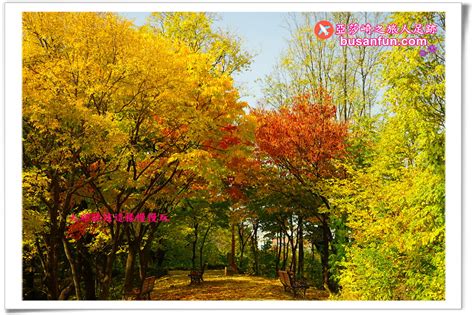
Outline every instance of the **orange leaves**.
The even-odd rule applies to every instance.
[[[241,143],[240,137],[236,135],[238,131],[238,126],[228,124],[225,126],[220,128],[220,130],[224,133],[221,139],[218,144],[219,149],[224,149],[224,150],[230,147],[237,145]]]
[[[220,141],[219,140],[218,146],[219,148],[224,150],[232,146],[240,144],[240,139],[237,137],[229,135],[224,135]]]
[[[221,131],[225,131],[226,132],[231,133],[237,130],[238,127],[234,125],[229,124],[225,125],[226,126],[220,128]]]
[[[87,232],[87,228],[89,227],[89,223],[81,221],[76,221],[78,222],[73,222],[72,224],[68,225],[66,232],[66,237],[69,238],[76,240],[76,241],[82,238]]]
[[[256,160],[250,156],[234,156],[228,161],[227,166],[230,169],[234,171],[241,170],[245,170],[249,171],[258,169],[260,165],[257,160]]]
[[[78,240],[88,234],[94,235],[103,232],[107,233],[105,221],[100,221],[80,219],[86,217],[92,218],[95,214],[95,216],[100,215],[100,213],[84,213],[78,218],[73,214],[70,219],[70,224],[68,224],[65,232],[66,238],[71,239]]]
[[[240,200],[244,200],[246,198],[245,195],[240,188],[235,185],[232,185],[231,187],[226,190],[227,194],[229,195],[232,200],[236,201]]]
[[[213,151],[216,149],[222,150],[226,150],[242,143],[239,127],[235,125],[230,124],[226,124],[225,126],[219,128],[219,133],[215,135],[219,136],[217,140],[215,139],[209,138],[203,141],[203,145],[207,150]]]
[[[330,160],[343,156],[345,148],[344,140],[348,133],[347,125],[336,120],[336,108],[332,103],[330,97],[323,89],[313,94],[305,94],[294,98],[292,107],[277,110],[267,111],[263,110],[254,113],[257,119],[256,141],[261,152],[267,154],[277,163],[285,163],[298,170],[306,169],[306,174],[314,176],[329,176],[331,172]]]

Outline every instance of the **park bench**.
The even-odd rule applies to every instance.
[[[280,270],[278,272],[279,278],[284,287],[285,293],[288,289],[289,290],[296,296],[299,292],[303,291],[303,296],[305,296],[307,288],[309,287],[305,280],[296,280],[291,272]]]
[[[199,283],[203,282],[203,273],[200,271],[196,270],[192,270],[188,276],[188,278],[189,276],[191,281],[190,284],[201,284]]]
[[[125,292],[124,297],[125,300],[150,300],[151,298],[151,293],[153,290],[156,277],[154,277],[156,276],[146,277],[142,284],[141,288],[136,288],[131,291],[127,292]]]
[[[201,270],[193,269],[188,276],[188,278],[189,276],[191,281],[190,284],[199,284],[204,281],[203,278],[204,271],[205,271],[208,265],[208,263],[205,263],[201,268]]]

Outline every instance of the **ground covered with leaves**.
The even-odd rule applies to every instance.
[[[306,293],[306,297],[299,296],[295,297],[289,292],[285,292],[282,285],[278,279],[273,279],[255,276],[243,275],[225,276],[223,270],[210,270],[205,272],[204,277],[204,283],[197,285],[190,285],[190,281],[188,275],[189,271],[171,271],[170,274],[161,278],[156,281],[154,290],[151,297],[154,300],[303,300],[324,300],[328,298],[328,294],[323,290],[319,290],[313,287],[309,288]]]

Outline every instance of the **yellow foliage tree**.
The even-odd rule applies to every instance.
[[[29,248],[35,245],[45,267],[46,284],[49,299],[67,298],[68,292],[75,288],[76,298],[81,299],[78,264],[71,250],[71,242],[64,238],[69,224],[68,215],[87,210],[108,214],[166,211],[198,176],[215,181],[220,175],[216,165],[220,165],[205,144],[210,140],[219,141],[225,134],[224,127],[242,120],[246,104],[240,101],[228,71],[215,71],[215,51],[192,50],[187,42],[171,38],[148,27],[136,29],[130,21],[110,13],[24,13],[23,18],[23,92],[24,176],[25,218],[40,212],[46,217],[42,229],[25,229],[25,243]],[[131,272],[136,252],[146,246],[142,240],[150,240],[156,228],[149,225],[126,225],[112,222],[107,225],[106,234],[98,237],[103,245],[101,267],[96,272],[99,277],[101,299],[109,298],[114,261],[126,234]],[[64,251],[70,265],[73,283],[61,278],[59,272],[59,260]],[[126,284],[130,285],[131,273],[126,273]],[[238,63],[245,64],[242,58]]]

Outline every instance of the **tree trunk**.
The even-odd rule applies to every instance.
[[[139,268],[140,278],[142,282],[145,280],[149,263],[151,253],[151,249],[152,241],[154,240],[155,234],[160,223],[159,222],[150,227],[152,228],[147,230],[149,231],[148,237],[145,244],[143,246],[143,250],[141,245],[139,248]],[[141,244],[143,241],[143,236],[142,236],[140,242]],[[145,231],[144,233],[140,233],[140,235],[144,235],[145,235]]]
[[[243,257],[244,253],[245,245],[243,247],[242,245],[240,249],[239,260],[239,264],[238,266],[240,270],[243,270]]]
[[[145,245],[143,250],[139,250],[139,276],[142,283],[145,280],[147,272],[148,259],[149,255],[149,249],[148,245],[149,244]]]
[[[293,216],[291,216],[290,219],[290,234],[288,235],[291,248],[291,252],[292,256],[291,255],[290,272],[291,270],[294,274],[296,270],[296,256],[297,244],[295,244],[294,235]]]
[[[258,221],[255,223],[253,223],[253,229],[252,242],[252,246],[254,257],[254,263],[255,275],[260,275],[259,264],[259,259],[258,240],[258,231],[259,223]]]
[[[52,227],[50,234],[46,243],[46,248],[47,248],[45,261],[46,265],[45,275],[47,290],[47,295],[49,300],[55,300],[59,299],[60,292],[59,289],[58,273],[59,269],[58,256],[58,245],[56,241],[58,237],[54,234],[57,233],[56,229]]]
[[[298,247],[299,245],[298,252],[298,266],[297,273],[300,277],[303,276],[304,270],[304,249],[303,228],[303,218],[300,216],[298,220]]]
[[[242,270],[243,270],[243,258],[245,250],[246,245],[248,241],[252,234],[250,233],[246,238],[245,233],[245,226],[243,222],[239,224],[238,234],[239,236],[239,269]]]
[[[292,254],[291,260],[290,269],[293,273],[296,273],[296,265],[297,245],[294,241],[292,237],[291,240],[291,244],[290,242]]]
[[[60,205],[61,203],[59,184],[55,174],[51,174],[50,190],[52,194],[52,205],[48,208],[50,223],[50,230],[45,239],[47,251],[46,258],[46,269],[45,271],[48,299],[52,300],[56,300],[60,298],[59,279],[59,262],[60,248],[64,231],[60,229],[60,225],[58,221]]]
[[[117,249],[122,236],[119,229],[119,225],[116,225],[117,228],[114,233],[112,233],[113,242],[112,243],[112,247],[110,252],[107,256],[105,264],[99,276],[100,281],[99,284],[99,290],[100,288],[99,296],[101,300],[108,300],[110,293],[110,287],[112,279],[112,274],[114,262],[115,262]]]
[[[69,245],[65,239],[62,240],[65,254],[70,266],[71,270],[72,277],[74,285],[76,298],[77,300],[81,300],[81,293],[80,280],[76,261],[74,259],[70,250]]]
[[[289,239],[286,234],[287,234],[287,231],[284,231],[282,243],[283,243],[283,257],[282,270],[286,270],[287,266],[288,256],[289,250]],[[284,227],[285,229],[287,228],[285,227]]]
[[[105,265],[103,269],[102,276],[101,274],[99,285],[100,283],[100,291],[99,296],[101,300],[107,300],[109,297],[110,292],[110,288],[112,277],[113,263],[115,259],[115,253],[113,252],[108,255],[107,256]]]
[[[209,225],[209,227],[207,228],[202,240],[202,241],[200,245],[199,251],[200,257],[200,267],[201,273],[204,273],[203,255],[203,251],[208,234],[212,226],[213,225]]]
[[[230,266],[229,266],[232,270],[233,273],[237,273],[238,271],[237,264],[236,266],[235,259],[235,225],[236,224],[232,223],[231,230],[232,234],[231,247],[230,261],[229,262]]]
[[[128,253],[126,261],[125,272],[124,288],[124,292],[128,292],[132,290],[133,288],[134,273],[135,259],[137,251],[136,245],[137,244],[133,241],[129,243]]]
[[[199,225],[198,223],[194,223],[194,238],[192,244],[192,269],[195,270],[196,268],[196,251],[198,239],[198,231]]]
[[[80,271],[82,278],[84,282],[85,292],[85,300],[95,300],[97,299],[95,289],[96,291],[95,281],[96,281],[94,272],[93,271],[89,258],[84,256],[81,249],[80,250],[81,254],[79,257],[79,262],[81,266],[81,271]]]
[[[327,288],[332,292],[334,292],[334,289],[330,281],[330,277],[329,256],[329,247],[331,236],[331,232],[329,226],[328,220],[328,216],[324,213],[322,222],[323,234],[323,244],[321,256],[322,267],[323,279],[323,285]]]
[[[232,236],[231,243],[231,256],[232,262],[234,261],[235,253],[235,224],[232,224],[231,231]]]
[[[112,279],[113,264],[115,260],[116,255],[115,254],[116,249],[115,249],[108,255],[107,255],[105,267],[103,269],[102,276],[101,274],[100,281],[100,291],[99,296],[101,300],[106,300],[109,298],[111,281]]]
[[[282,234],[281,229],[277,235],[277,244],[276,253],[277,251],[275,262],[275,274],[277,278],[278,276],[278,272],[280,268],[280,261],[282,245]]]

